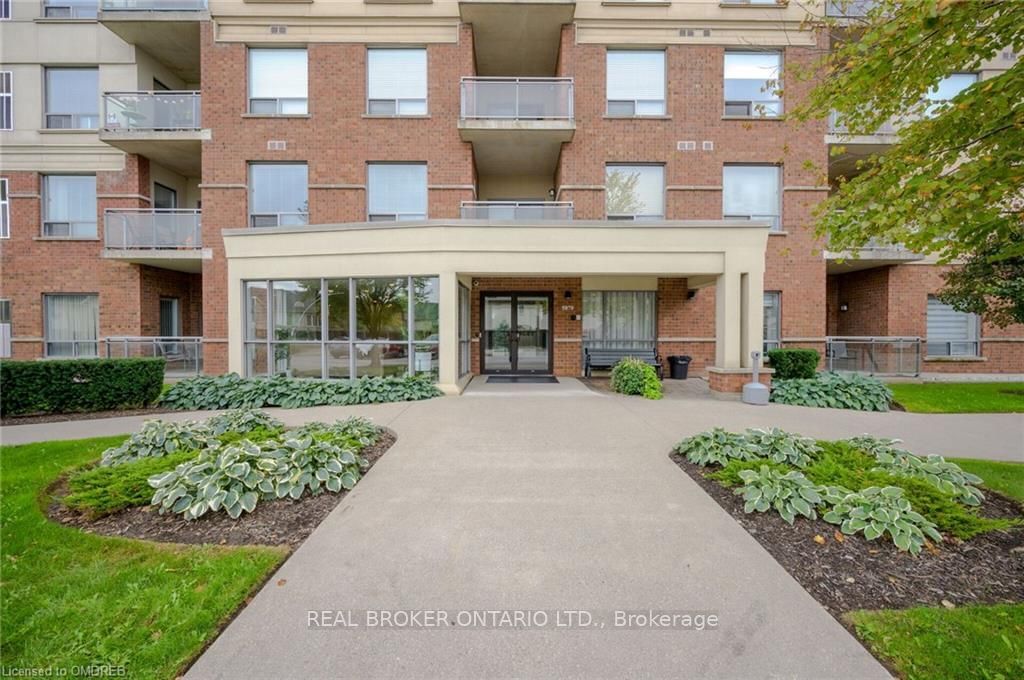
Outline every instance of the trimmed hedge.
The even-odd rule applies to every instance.
[[[85,412],[144,407],[154,402],[160,395],[163,386],[165,363],[164,358],[124,358],[120,359],[58,359],[39,361],[0,361],[0,414],[5,416],[41,413]]]
[[[326,405],[355,405],[428,399],[442,394],[429,376],[423,375],[399,377],[368,376],[352,380],[297,379],[280,376],[269,378],[243,378],[234,373],[217,376],[200,376],[179,381],[161,397],[160,405],[181,410],[206,410],[271,407],[297,408]]]
[[[768,359],[775,372],[773,378],[774,380],[806,379],[814,378],[820,358],[818,351],[811,349],[774,349],[767,352]]]

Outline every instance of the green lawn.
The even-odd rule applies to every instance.
[[[1000,462],[960,458],[949,458],[948,460],[957,464],[965,470],[982,478],[985,486],[1017,500],[1024,502],[1024,463]]]
[[[47,521],[40,509],[46,487],[63,469],[97,459],[103,450],[122,441],[121,437],[0,447],[0,530],[4,536],[0,553],[0,618],[3,622],[3,666],[64,668],[92,664],[124,666],[127,677],[173,678],[285,556],[284,549],[258,548],[188,547],[95,536]]]
[[[892,383],[888,385],[894,395],[894,400],[911,412],[924,413],[1024,413],[1024,383],[1003,382],[999,383]]]
[[[875,654],[888,662],[903,678],[932,680],[1005,679],[1024,677],[1024,605],[1009,605],[964,607],[955,609],[934,608],[882,611],[857,611],[847,615],[860,637]]]

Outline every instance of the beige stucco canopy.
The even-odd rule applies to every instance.
[[[370,223],[224,231],[228,270],[229,369],[241,373],[244,365],[243,328],[243,282],[247,280],[401,276],[438,276],[440,280],[439,321],[439,386],[448,393],[459,393],[468,378],[458,376],[458,284],[476,276],[642,276],[687,277],[693,285],[716,285],[716,366],[727,370],[751,366],[750,351],[762,349],[762,296],[768,223],[749,221],[710,220],[621,223],[602,221],[549,221],[534,223],[453,219],[390,223]]]

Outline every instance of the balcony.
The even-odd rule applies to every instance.
[[[201,145],[203,140],[210,139],[210,132],[201,128],[201,94],[194,91],[150,91],[146,92],[123,92],[105,93],[103,100],[103,114],[104,126],[100,132],[99,139],[126,152],[142,155],[185,176],[198,177],[201,170]]]
[[[863,19],[876,4],[875,0],[828,0],[825,13],[827,17],[839,19]]]
[[[461,206],[461,215],[462,219],[516,221],[531,222],[553,220],[573,220],[573,202],[544,202],[506,201],[462,201]]]
[[[196,273],[202,271],[202,259],[208,259],[210,254],[202,248],[201,211],[191,209],[108,209],[104,215],[104,257],[178,271]]]
[[[484,175],[520,174],[525,175],[547,175],[553,172],[562,143],[571,141],[575,130],[574,111],[574,84],[571,78],[468,77],[461,80],[461,110],[459,124],[461,139],[473,143],[477,169]]]
[[[169,378],[184,378],[201,374],[203,366],[203,341],[201,337],[174,336],[174,337],[131,336],[127,337],[109,337],[104,340],[104,357],[110,358],[163,357],[166,361],[165,376]]]
[[[169,68],[187,83],[200,83],[200,55],[199,32],[200,22],[210,19],[206,0],[100,0],[98,19],[110,30],[127,42],[138,46]]]
[[[871,238],[863,247],[855,251],[833,251],[826,249],[823,253],[827,263],[827,274],[841,274],[884,266],[903,264],[921,260],[925,257],[910,250],[901,244],[887,244]]]
[[[850,135],[845,125],[834,110],[829,116],[828,127],[828,144],[864,144],[887,145],[894,143],[896,135],[898,131],[899,121],[895,118],[889,120],[871,134]]]

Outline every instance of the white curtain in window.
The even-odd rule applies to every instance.
[[[772,348],[778,346],[780,339],[780,300],[781,294],[778,292],[764,292],[763,297],[763,337],[766,348]]]
[[[96,182],[95,176],[58,176],[53,175],[45,177],[45,222],[78,222],[95,223],[97,219]]]
[[[370,164],[368,170],[369,215],[398,215],[400,219],[425,219],[427,212],[427,166],[423,164]]]
[[[587,346],[609,349],[620,348],[649,348],[654,346],[656,333],[655,296],[654,291],[584,291],[584,314],[583,325],[584,341]]]
[[[780,203],[779,170],[778,166],[724,166],[723,171],[723,215],[728,216],[738,216],[755,218],[762,217],[778,217]]]
[[[77,342],[79,356],[95,356],[97,352],[96,342],[98,338],[98,295],[64,294],[44,295],[45,308],[47,356],[74,356]]]
[[[77,114],[98,115],[99,107],[99,95],[98,68],[81,68],[63,69],[51,68],[46,70],[46,114]]]
[[[608,101],[623,100],[649,100],[663,103],[665,99],[665,52],[658,50],[636,51],[611,50],[607,51],[607,97]]]
[[[724,61],[725,99],[729,101],[778,101],[778,96],[773,92],[780,87],[778,82],[781,70],[781,53],[733,52],[726,52]]]
[[[608,215],[629,215],[654,218],[664,217],[664,167],[659,165],[633,166],[609,165],[606,169],[606,211]]]
[[[308,166],[304,164],[251,164],[250,169],[251,214],[298,213],[308,212]]]
[[[257,99],[308,99],[307,53],[306,49],[249,49],[249,97]]]
[[[368,86],[368,98],[388,100],[406,99],[423,100],[427,99],[427,62],[425,49],[370,49],[367,56]]]

